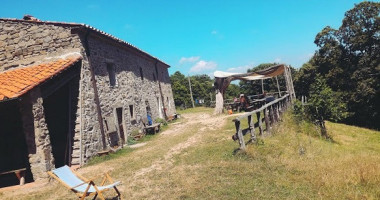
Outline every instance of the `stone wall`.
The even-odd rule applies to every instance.
[[[76,115],[77,115],[76,122],[73,149],[72,158],[72,164],[80,164],[86,161],[91,157],[95,155],[98,151],[102,150],[103,143],[101,137],[102,135],[98,117],[97,106],[95,99],[95,93],[92,82],[92,71],[86,55],[83,52],[83,56],[79,87],[80,87],[78,103],[78,109]]]
[[[127,133],[131,133],[134,130],[142,127],[141,119],[146,117],[146,103],[149,104],[152,114],[153,119],[165,116],[160,115],[160,109],[162,110],[163,106],[160,89],[158,84],[161,84],[162,92],[165,101],[169,100],[170,104],[174,106],[174,102],[169,80],[167,66],[161,64],[152,58],[148,58],[135,50],[115,45],[111,42],[94,36],[89,38],[90,55],[90,63],[95,73],[97,89],[99,96],[101,111],[103,117],[112,116],[116,116],[115,109],[119,107],[123,108],[123,122]],[[107,65],[114,66],[116,77],[116,86],[110,86],[109,74],[107,70]],[[176,111],[173,106],[167,113],[171,115]],[[133,106],[133,116],[131,116],[130,106]],[[155,67],[157,64],[158,77]],[[141,70],[143,75],[141,79]],[[161,108],[158,107],[161,103]]]
[[[102,123],[104,118],[109,117],[114,118],[117,125],[116,108],[123,108],[123,125],[125,137],[134,130],[142,128],[141,119],[146,117],[146,108],[148,103],[154,120],[159,117],[164,118],[163,109],[166,108],[168,117],[176,112],[167,67],[167,66],[131,47],[104,38],[97,33],[91,33],[86,39],[86,34],[71,34],[71,26],[57,26],[40,22],[25,22],[0,19],[0,72],[15,67],[46,61],[50,58],[75,52],[83,55],[79,87],[79,94],[76,114],[74,140],[72,155],[72,164],[80,164],[85,162],[103,148],[102,133]],[[39,95],[39,88],[23,96],[22,100],[23,126],[26,139],[28,144],[29,158],[33,175],[38,178],[46,176],[46,171],[54,168],[54,160],[52,156],[49,135],[43,112],[42,99]],[[107,65],[114,65],[116,77],[116,85],[111,88]],[[133,118],[131,114],[131,106],[133,106]],[[89,48],[86,55],[87,41]],[[141,70],[144,75],[141,79]]]
[[[159,77],[161,84],[161,88],[164,100],[164,107],[165,107],[167,111],[167,115],[170,116],[174,115],[176,112],[172,90],[170,79],[167,67],[161,64],[162,65],[158,65]]]
[[[0,19],[0,72],[12,68],[22,65],[26,65],[43,60],[48,56],[61,55],[65,52],[70,52],[74,49],[80,48],[80,44],[79,37],[75,35],[71,35],[71,31],[70,27],[66,27],[50,25],[39,22],[25,22]]]
[[[41,88],[37,87],[32,90],[22,97],[20,104],[20,109],[22,116],[23,128],[28,148],[28,153],[29,161],[34,180],[41,178],[47,178],[48,176],[46,172],[52,170],[54,167],[54,159],[52,154],[52,150],[49,133],[45,119],[44,109],[42,104],[43,100],[41,96],[40,89]]]

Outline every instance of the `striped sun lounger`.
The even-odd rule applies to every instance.
[[[93,180],[89,180],[80,175],[73,171],[66,165],[64,166],[48,172],[48,174],[57,180],[61,183],[66,187],[73,191],[81,200],[88,196],[95,195],[94,199],[99,195],[100,199],[104,199],[102,192],[113,188],[118,195],[119,199],[121,199],[121,195],[116,186],[120,184],[120,181],[114,182],[111,178],[106,172],[104,175],[104,177],[100,185],[96,185]],[[107,179],[110,184],[108,185],[104,185]]]

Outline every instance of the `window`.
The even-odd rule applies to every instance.
[[[113,87],[116,85],[116,81],[115,66],[112,64],[108,63],[107,66],[108,75],[109,75],[110,86]]]
[[[143,75],[143,71],[141,67],[140,66],[140,70],[141,80],[145,79],[144,78]]]
[[[156,74],[156,79],[159,80],[158,68],[156,64],[155,68]]]
[[[133,105],[129,105],[129,108],[131,119],[135,118],[134,117],[134,112]]]

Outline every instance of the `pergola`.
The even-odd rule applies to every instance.
[[[278,64],[262,70],[254,72],[242,73],[231,73],[227,72],[215,71],[214,74],[215,80],[214,87],[216,91],[216,101],[214,114],[219,114],[223,112],[223,102],[224,94],[231,81],[238,80],[247,81],[258,80],[262,80],[262,89],[263,87],[263,80],[271,78],[276,77],[278,90],[279,89],[279,85],[278,81],[277,76],[284,75],[285,79],[287,92],[290,96],[291,99],[295,98],[295,95],[293,83],[291,75],[290,67],[284,64]]]

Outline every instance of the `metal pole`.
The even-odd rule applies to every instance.
[[[193,108],[195,108],[193,97],[192,92],[191,84],[190,80],[190,76],[188,76],[189,87],[190,91],[191,99]]]

